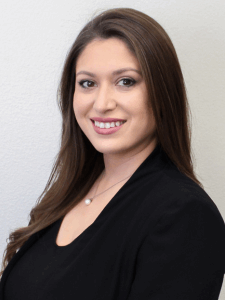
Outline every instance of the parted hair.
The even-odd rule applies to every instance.
[[[78,57],[91,41],[113,38],[117,38],[123,41],[131,52],[135,55],[139,63],[141,71],[147,87],[149,102],[152,108],[156,124],[156,133],[158,141],[165,152],[180,171],[202,187],[193,170],[193,156],[191,146],[191,128],[190,123],[191,115],[183,76],[176,52],[171,40],[160,24],[147,14],[131,8],[115,8],[106,10],[91,18],[78,34],[66,56],[57,92],[57,100],[62,117],[60,148],[56,157],[46,186],[29,213],[29,222],[27,227],[18,228],[10,233],[5,251],[4,250],[0,277],[8,263],[30,236],[51,224],[67,214],[71,209],[85,197],[104,168],[103,153],[98,152],[89,141],[77,123],[73,109],[73,97],[75,89],[76,62]]]

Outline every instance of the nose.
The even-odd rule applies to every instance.
[[[102,113],[103,113],[108,110],[113,110],[116,106],[116,102],[113,96],[114,95],[112,89],[109,84],[105,83],[106,84],[102,84],[102,85],[97,91],[94,100],[93,107],[97,112]]]

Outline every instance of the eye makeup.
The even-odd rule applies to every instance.
[[[129,82],[131,82],[131,84],[127,86],[126,85],[122,87],[125,87],[130,88],[130,87],[135,85],[137,81],[133,79],[129,78],[123,78],[119,80],[119,82],[121,81],[125,81],[125,80]],[[86,87],[82,85],[86,82],[93,83],[95,82],[91,80],[81,80],[78,82],[81,87],[81,88],[86,89],[92,88],[90,87]]]

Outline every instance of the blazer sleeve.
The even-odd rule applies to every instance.
[[[217,300],[222,286],[225,269],[225,226],[224,221],[214,203],[192,199],[187,200],[179,200],[169,206],[161,216],[154,229],[149,231],[139,249],[137,257],[135,274],[130,293],[127,300]]]

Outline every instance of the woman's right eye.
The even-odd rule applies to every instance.
[[[85,89],[90,88],[88,87],[92,87],[88,84],[86,87],[82,84],[86,82],[91,83],[95,83],[92,81],[86,80],[82,80],[78,82],[81,87]]]

